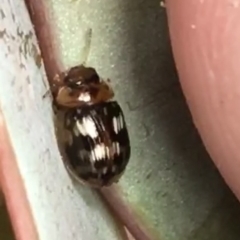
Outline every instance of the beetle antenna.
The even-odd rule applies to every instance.
[[[92,38],[92,30],[93,29],[89,28],[86,33],[85,36],[85,40],[84,38],[85,44],[84,48],[83,46],[82,54],[82,58],[83,60],[82,65],[86,66],[87,64],[88,58],[90,53]]]

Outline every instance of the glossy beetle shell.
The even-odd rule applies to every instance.
[[[69,130],[71,134],[70,141],[65,146],[65,150],[68,157],[66,164],[70,171],[83,181],[89,183],[93,186],[100,187],[109,185],[113,182],[117,181],[124,171],[129,160],[130,154],[130,145],[129,138],[122,110],[117,102],[113,101],[114,102],[106,102],[89,106],[74,109],[66,113],[65,120],[65,128]]]
[[[122,109],[116,101],[111,101],[114,95],[113,91],[107,82],[101,79],[93,68],[86,67],[79,65],[68,70],[56,76],[52,90],[54,98],[54,105],[65,111],[64,123],[64,127],[68,134],[67,140],[63,145],[64,155],[66,155],[65,164],[68,170],[76,179],[93,187],[97,187],[108,186],[112,183],[118,181],[126,167],[130,157],[130,142]]]

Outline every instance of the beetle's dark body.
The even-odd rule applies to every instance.
[[[58,87],[55,93],[55,100],[58,105],[66,109],[65,120],[65,129],[69,132],[70,137],[63,147],[65,151],[67,158],[65,162],[68,169],[72,174],[80,180],[94,187],[98,187],[107,186],[114,182],[118,181],[125,169],[130,157],[130,142],[122,109],[116,101],[110,101],[114,94],[112,90],[106,82],[100,79],[94,68],[85,68],[81,65],[72,68],[58,76],[57,80]]]
[[[101,186],[106,186],[111,184],[115,180],[121,176],[129,160],[130,154],[130,145],[129,138],[123,114],[121,109],[117,102],[105,102],[89,106],[78,108],[68,111],[65,120],[65,127],[72,133],[72,138],[70,142],[66,144],[65,149],[68,157],[69,165],[74,171],[77,176],[84,181]],[[90,126],[92,129],[88,129]]]

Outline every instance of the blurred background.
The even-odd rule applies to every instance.
[[[0,194],[0,239],[3,240],[15,240],[14,233],[13,235],[13,230],[11,224],[7,210],[2,194]]]
[[[110,78],[116,93],[116,97],[124,109],[132,144],[132,157],[126,172],[119,184],[122,189],[124,199],[139,216],[139,221],[151,230],[157,240],[239,240],[240,232],[239,224],[240,220],[240,205],[222,179],[208,155],[194,126],[180,86],[173,59],[168,31],[166,11],[161,5],[159,1],[151,0],[146,1],[140,0],[123,1],[109,0],[107,4],[101,0],[89,1],[79,1],[51,0],[50,3],[56,22],[59,36],[63,62],[68,67],[83,61],[82,48],[85,43],[85,33],[92,29],[90,52],[87,61],[88,65],[95,67],[103,78]],[[5,206],[3,200],[0,209],[0,238],[6,240],[13,238]]]

